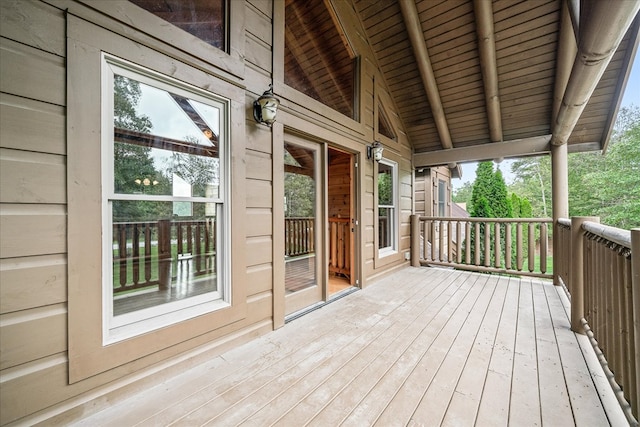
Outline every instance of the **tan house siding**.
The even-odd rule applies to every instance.
[[[0,1],[2,23],[0,37],[0,133],[0,335],[3,339],[0,360],[1,405],[0,425],[20,420],[31,424],[56,414],[58,423],[68,422],[152,383],[280,326],[283,292],[281,261],[283,232],[279,210],[282,149],[285,131],[298,133],[357,155],[358,165],[355,174],[357,200],[359,271],[362,286],[371,278],[405,263],[404,254],[409,248],[409,219],[413,204],[411,148],[363,36],[358,21],[348,3],[335,3],[360,59],[360,121],[350,121],[325,106],[310,102],[278,81],[278,55],[283,35],[272,36],[272,10],[284,10],[284,1],[246,0],[231,28],[242,47],[232,46],[232,54],[203,59],[211,50],[196,44],[189,53],[161,40],[164,34],[127,25],[133,20],[146,17],[146,11],[127,15],[128,2],[94,2],[90,8],[78,1]],[[169,334],[166,338],[171,344],[96,373],[69,381],[75,371],[70,362],[75,350],[68,332],[80,329],[76,314],[69,314],[69,292],[76,292],[79,273],[69,255],[79,244],[76,231],[77,205],[69,215],[75,182],[67,182],[68,176],[76,177],[78,167],[67,161],[68,149],[77,150],[75,142],[67,141],[67,90],[67,37],[79,37],[65,33],[69,19],[121,38],[140,50],[149,49],[216,78],[211,81],[224,81],[229,93],[241,93],[240,100],[232,100],[232,144],[243,152],[231,158],[235,168],[234,231],[234,276],[246,307],[244,316],[234,322],[211,325],[200,334],[182,341]],[[381,260],[377,257],[374,162],[366,158],[366,146],[378,138],[383,140],[388,158],[399,164],[399,253]],[[251,115],[252,103],[272,82],[272,70],[278,95],[282,97],[283,108],[273,129],[255,123]],[[381,138],[376,133],[376,102],[383,102],[399,141]],[[95,300],[87,300],[85,310],[98,310]],[[89,287],[100,285],[90,280]],[[69,75],[81,75],[79,69]]]
[[[0,367],[1,400],[0,420],[2,424],[42,408],[40,401],[50,391],[21,393],[38,377],[42,382],[53,371],[64,372],[67,345],[66,324],[66,187],[65,100],[65,22],[63,12],[42,2],[1,2],[2,30],[0,41],[0,133],[0,165],[2,189],[0,196],[0,333],[1,340]]]

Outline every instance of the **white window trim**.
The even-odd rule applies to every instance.
[[[398,227],[399,219],[398,204],[399,206],[398,163],[385,158],[379,160],[379,164],[383,164],[392,168],[393,200],[393,205],[384,205],[382,206],[378,205],[379,196],[377,197],[376,203],[377,207],[376,212],[376,218],[378,217],[380,207],[391,207],[393,210],[391,229],[391,246],[383,248],[378,248],[378,259],[397,254],[399,245],[398,241],[399,231]],[[376,173],[376,187],[377,185],[377,175]],[[375,223],[379,223],[377,219]],[[379,228],[377,233],[380,233]]]
[[[103,232],[102,281],[103,345],[111,344],[196,317],[210,312],[231,306],[231,261],[229,256],[231,247],[230,238],[231,220],[229,195],[230,191],[228,136],[230,108],[230,101],[164,75],[136,65],[117,57],[102,53],[101,79],[102,91],[101,155],[102,159],[102,228]],[[220,109],[219,151],[220,165],[220,186],[219,197],[214,199],[201,197],[146,196],[115,194],[113,186],[113,108],[113,81],[114,69],[119,74],[167,91],[184,94],[191,98],[207,104],[216,104]],[[113,316],[113,298],[112,237],[112,200],[139,200],[142,199],[156,201],[178,201],[211,202],[217,204],[217,214],[221,220],[216,222],[217,234],[220,240],[219,251],[220,256],[216,256],[218,283],[218,291],[205,294],[137,311],[116,317]]]

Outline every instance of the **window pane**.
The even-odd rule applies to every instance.
[[[442,217],[446,215],[446,184],[444,181],[440,180],[438,182],[438,216],[442,216]]]
[[[177,217],[173,214],[175,207],[171,202],[132,201],[112,201],[113,235],[113,308],[115,316],[189,298],[218,290],[217,270],[216,223],[216,203],[192,203],[189,207],[191,216]]]
[[[351,118],[355,118],[355,57],[351,48],[345,43],[341,28],[337,25],[323,0],[295,0],[287,2],[285,13],[285,83],[294,88]]]
[[[135,4],[210,44],[220,49],[225,49],[225,0],[130,0]]]
[[[299,146],[285,143],[284,163],[285,167],[284,187],[285,203],[285,255],[285,288],[288,295],[317,285],[315,252],[317,231],[316,230],[317,224],[315,218],[317,199],[316,190],[317,184],[315,179],[316,173],[316,151]]]
[[[393,192],[394,188],[393,181],[393,168],[389,165],[379,163],[378,170],[378,206],[385,206],[393,205]]]
[[[119,194],[139,194],[166,195],[180,197],[201,197],[218,198],[220,167],[219,156],[220,112],[218,108],[146,84],[120,75],[114,75],[114,144],[113,148],[114,174],[114,191]]]
[[[378,248],[381,249],[387,248],[396,249],[396,225],[395,200],[394,166],[381,161],[378,165],[378,175],[377,179],[378,191]]]
[[[394,224],[393,216],[394,208],[379,208],[378,213],[379,239],[379,243],[378,248],[380,249],[393,247],[393,222]]]

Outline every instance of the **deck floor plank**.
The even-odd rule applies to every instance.
[[[539,393],[541,408],[541,416],[543,425],[572,425],[574,421],[563,373],[561,361],[546,294],[544,290],[544,283],[533,281],[533,302],[535,317],[536,340],[539,374]]]
[[[509,279],[505,300],[491,357],[476,421],[476,425],[504,426],[508,425],[509,409],[510,403],[513,365],[519,297],[520,290],[519,281],[515,279]]]
[[[547,287],[545,291],[547,298],[553,322],[566,385],[568,390],[569,396],[576,425],[609,425],[608,419],[601,402],[597,397],[598,393],[595,387],[579,345],[576,336],[570,329],[570,321],[564,306],[556,289]]]
[[[394,395],[398,388],[398,384],[393,385],[394,381],[388,382],[384,380],[390,378],[394,380],[404,378],[409,374],[412,363],[415,359],[416,355],[422,353],[421,349],[428,341],[424,336],[433,320],[433,315],[428,318],[420,318],[414,325],[412,334],[392,344],[393,350],[379,358],[364,371],[360,373],[356,379],[335,398],[341,401],[336,405],[327,405],[321,414],[314,419],[312,425],[345,424],[345,418],[351,416],[351,422],[355,425],[365,425],[375,422],[375,414],[388,405],[373,401],[367,401],[369,396],[381,395],[386,396]],[[440,312],[434,314],[441,315]]]
[[[536,339],[536,334],[533,309],[533,297],[531,280],[524,278],[521,282],[515,347],[511,393],[511,402],[509,414],[509,424],[520,426],[530,425],[535,426],[541,425],[537,358]]]
[[[482,291],[475,302],[470,312],[458,330],[454,341],[449,349],[444,361],[441,365],[412,417],[412,421],[420,425],[425,425],[431,423],[441,425],[453,396],[455,389],[480,328],[483,319],[494,292],[498,280],[496,276],[483,276],[481,277],[486,280],[476,282],[475,286],[482,286]]]
[[[323,382],[334,375],[339,377],[342,371],[346,372],[353,367],[347,363],[359,354],[353,352],[333,358],[310,374],[302,379],[301,383],[282,392],[272,401],[245,421],[242,425],[253,425],[257,426],[270,425],[283,416],[291,407],[291,401],[301,401],[322,386]],[[451,296],[455,289],[449,284],[459,275],[450,273],[440,276],[441,284],[429,290],[424,287],[425,295],[416,294],[413,299],[414,301],[411,307],[406,302],[402,304],[401,309],[407,310],[409,324],[415,323],[415,318],[411,313],[421,309],[427,311],[439,306]],[[409,282],[404,286],[415,286],[418,284]]]
[[[83,426],[138,426],[177,425],[243,426],[342,425],[347,426],[444,425],[448,426],[553,425],[610,425],[599,395],[604,389],[596,389],[579,340],[570,329],[562,289],[544,281],[455,271],[446,269],[409,267],[376,281],[362,291],[353,293],[302,317],[273,332],[210,359],[145,390],[114,403],[109,407],[70,425]]]
[[[410,310],[406,310],[407,322],[395,322],[388,324],[386,328],[375,331],[375,336],[371,335],[370,331],[354,340],[347,346],[341,349],[335,348],[331,357],[327,358],[306,372],[289,373],[286,377],[286,383],[281,376],[258,392],[248,395],[254,407],[257,401],[263,404],[255,411],[248,411],[243,408],[236,411],[230,417],[219,414],[207,422],[215,422],[216,418],[224,418],[225,422],[231,424],[243,422],[247,425],[265,425],[276,420],[285,410],[291,407],[291,402],[307,395],[316,384],[329,377],[344,366],[356,361],[366,361],[366,352],[371,350],[367,348],[372,343],[384,342],[385,336],[394,336],[402,332],[402,328],[410,324],[413,317]],[[443,286],[429,288],[425,295],[418,293],[408,300],[415,300],[419,301],[429,298],[431,294],[441,293],[447,290],[446,281],[442,280]],[[404,286],[417,288],[416,283],[408,282]],[[405,305],[397,309],[401,311]],[[400,312],[395,315],[401,316]]]
[[[495,345],[500,318],[503,308],[509,283],[509,279],[503,279],[496,282],[496,289],[489,304],[471,351],[461,374],[443,422],[443,426],[474,425],[483,391],[492,351]]]
[[[309,421],[325,408],[329,402],[341,403],[334,397],[339,393],[353,380],[355,375],[361,371],[357,370],[355,371],[349,366],[345,366],[341,371],[332,376],[320,387],[298,404],[279,421],[283,425],[300,425]],[[441,313],[446,313],[453,312],[458,306],[460,301],[472,287],[468,280],[464,280],[464,282],[454,281],[453,286],[457,288],[451,297],[440,307],[436,307],[437,315],[435,319],[427,325],[427,329],[439,330],[442,326],[438,320],[442,317]],[[328,408],[329,411],[334,412],[343,411],[342,405],[338,405],[341,407],[334,409]],[[427,345],[426,341],[421,344]]]
[[[471,287],[457,307],[453,307],[447,311],[441,311],[437,323],[433,323],[438,327],[428,331],[431,341],[428,346],[424,348],[424,352],[402,386],[376,422],[379,425],[389,425],[395,423],[408,424],[447,354],[460,328],[463,324],[472,307],[482,290],[482,286],[474,286],[478,280],[482,280],[479,275],[470,275],[465,283]]]

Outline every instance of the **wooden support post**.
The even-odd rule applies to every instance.
[[[635,402],[636,411],[640,410],[640,381],[640,295],[640,228],[635,228],[631,230],[631,254],[632,284],[633,325],[634,342],[635,350],[634,354],[636,391]]]
[[[561,280],[560,275],[562,267],[561,266],[562,259],[560,250],[560,233],[558,221],[561,218],[568,218],[569,213],[568,198],[568,153],[567,144],[552,146],[551,152],[552,168],[552,205],[553,225],[552,230],[553,236],[553,281],[555,285],[561,285]]]
[[[414,267],[420,267],[420,223],[419,216],[413,213],[410,218],[411,230],[411,265]]]
[[[587,221],[600,223],[599,217],[572,217],[571,222],[571,282],[569,287],[571,295],[571,328],[575,333],[585,334],[581,321],[584,316],[584,270],[583,235],[582,224]]]

